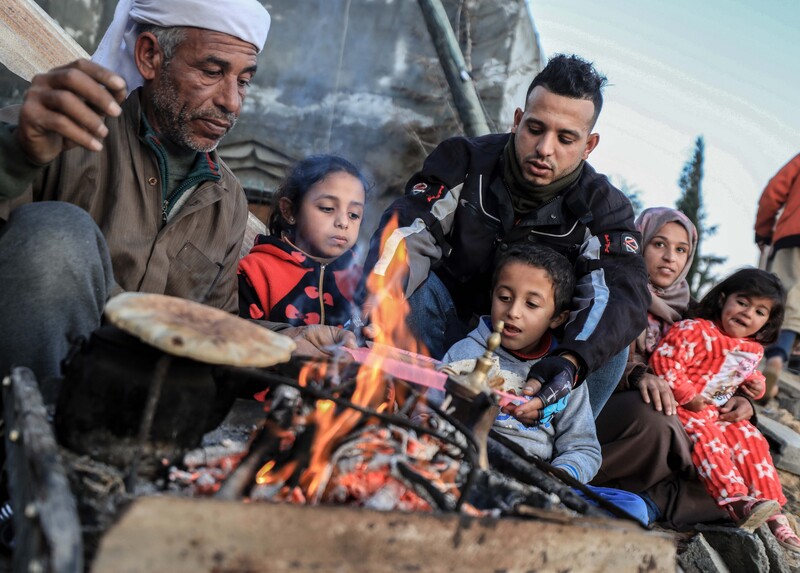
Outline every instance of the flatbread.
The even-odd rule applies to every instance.
[[[111,298],[106,305],[105,314],[110,323],[149,344],[171,355],[186,357],[203,363],[245,367],[264,367],[287,362],[296,346],[292,339],[215,308],[181,298],[157,294],[126,292]]]

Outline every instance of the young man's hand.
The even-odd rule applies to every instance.
[[[519,405],[508,405],[506,411],[524,424],[529,425],[537,423],[548,424],[553,415],[564,409],[568,403],[569,395],[576,380],[577,366],[573,361],[564,356],[547,356],[531,367],[526,385],[523,389],[522,396],[531,396],[531,400]]]
[[[117,116],[121,114],[120,105],[127,95],[126,84],[122,77],[89,60],[79,60],[35,76],[24,98],[15,135],[23,151],[33,163],[47,164],[57,157],[61,152],[77,145],[96,152],[102,149],[102,141],[109,131],[103,122],[106,116]]]

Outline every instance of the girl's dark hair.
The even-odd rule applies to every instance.
[[[503,267],[513,262],[519,262],[533,267],[540,268],[547,272],[553,285],[555,309],[554,316],[570,308],[575,282],[575,271],[567,258],[549,247],[530,243],[515,243],[498,252],[495,263],[494,273],[492,279],[492,290],[496,285],[499,274]]]
[[[786,294],[779,278],[773,273],[754,268],[745,268],[737,271],[712,288],[687,314],[687,318],[701,318],[709,320],[719,320],[727,297],[734,294],[739,294],[752,297],[764,297],[769,299],[774,303],[767,322],[753,337],[762,344],[768,344],[776,341],[783,320]]]
[[[274,193],[272,201],[272,211],[268,226],[271,234],[279,237],[284,232],[293,238],[294,230],[294,225],[289,224],[283,217],[280,211],[280,200],[285,197],[292,202],[292,213],[296,217],[303,199],[312,186],[334,173],[346,173],[358,179],[363,186],[366,194],[368,188],[368,184],[365,178],[358,168],[346,159],[333,155],[312,155],[296,163]]]

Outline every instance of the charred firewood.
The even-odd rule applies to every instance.
[[[547,493],[532,485],[524,483],[497,471],[491,470],[477,472],[475,483],[470,492],[468,502],[479,510],[499,510],[502,514],[513,515],[519,515],[521,507],[533,507],[545,510],[555,510],[563,507],[557,495]]]
[[[13,564],[13,571],[81,571],[83,567],[82,540],[75,498],[70,490],[63,465],[34,374],[27,368],[15,368],[3,381],[3,412],[6,425],[5,442],[10,494],[14,509],[13,520],[15,530]]]
[[[283,433],[292,427],[301,411],[302,405],[299,389],[285,385],[278,385],[271,389],[270,396],[270,404],[264,424],[255,438],[248,452],[237,467],[221,486],[215,497],[222,499],[240,499],[256,484],[255,478],[257,471],[272,459],[280,463],[280,443],[283,438]],[[306,433],[305,428],[299,428],[301,436]]]
[[[508,475],[521,482],[535,486],[545,492],[555,494],[565,506],[579,513],[587,515],[605,515],[605,513],[590,504],[562,482],[537,468],[530,460],[509,448],[507,443],[498,439],[496,431],[492,433],[488,443],[489,456],[492,467],[504,474]]]
[[[541,459],[526,452],[521,446],[499,432],[492,430],[489,441],[489,454],[493,466],[526,483],[532,483],[547,492],[556,494],[567,507],[586,515],[606,516],[610,514],[619,518],[631,520],[641,525],[639,521],[625,511],[602,498],[576,479]],[[578,490],[595,503],[589,503],[574,491]]]
[[[411,466],[404,462],[398,460],[396,467],[401,476],[416,486],[416,491],[427,497],[432,506],[442,511],[455,511],[455,506],[454,500],[451,500],[433,484],[427,479],[419,473],[414,470]]]

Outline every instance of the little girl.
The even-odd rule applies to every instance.
[[[254,247],[239,263],[239,314],[244,317],[286,323],[296,326],[319,324],[342,326],[353,314],[353,293],[361,271],[355,262],[352,248],[357,240],[365,204],[366,182],[359,170],[345,159],[330,155],[310,156],[296,164],[276,193],[269,225],[270,235],[257,235]]]
[[[780,508],[786,501],[770,455],[768,443],[761,433],[747,420],[732,423],[719,420],[719,410],[739,389],[752,398],[759,398],[765,391],[764,376],[755,369],[763,355],[763,345],[776,339],[784,314],[785,292],[776,275],[757,269],[743,269],[733,274],[711,290],[689,314],[695,318],[674,323],[650,358],[651,369],[671,386],[678,406],[677,414],[693,444],[692,457],[701,481],[719,506],[727,510],[739,527],[754,530],[766,521],[777,540],[785,548],[800,554],[800,541],[791,528],[786,517],[780,514]]]

